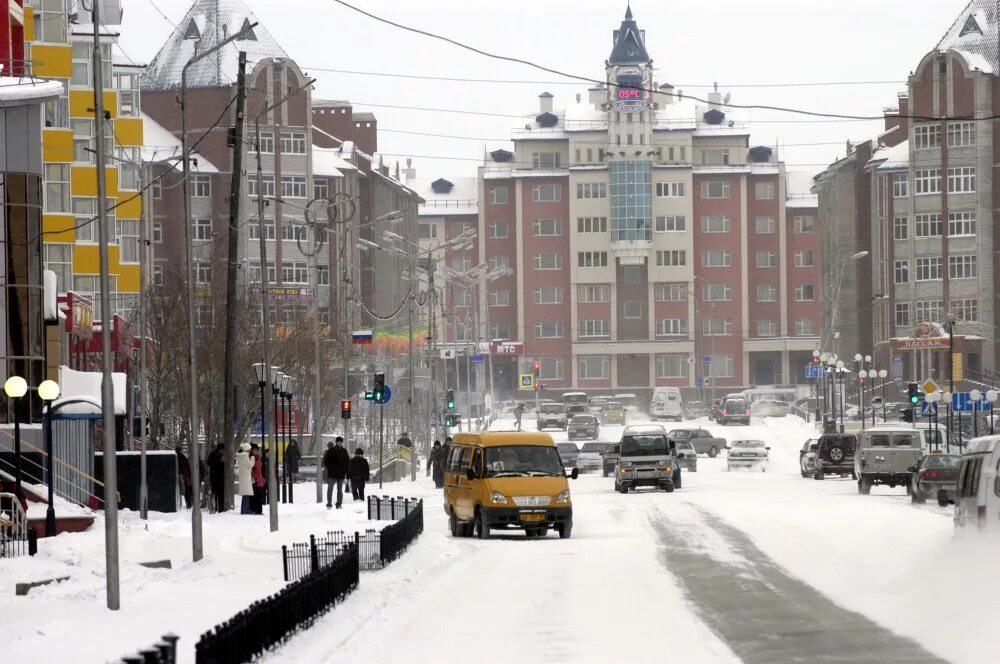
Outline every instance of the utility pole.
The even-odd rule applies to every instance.
[[[241,205],[242,163],[244,146],[245,82],[246,52],[240,51],[238,62],[235,124],[230,138],[232,150],[232,168],[229,207],[227,262],[225,343],[224,354],[224,481],[225,507],[233,508],[233,471],[235,456],[235,358],[237,342],[236,323],[238,316],[237,286],[239,234],[239,221]]]
[[[949,348],[948,346],[949,354],[949,390],[953,399],[955,394],[954,367],[954,330],[955,320],[954,316],[949,316],[948,322]],[[949,440],[949,448],[950,446],[950,441],[953,430],[953,416],[951,404],[949,402],[948,407],[948,419],[947,424]],[[959,430],[959,444],[962,442],[961,435],[961,431]],[[961,424],[961,416],[959,413],[959,428]]]
[[[140,487],[139,504],[140,518],[146,520],[148,515],[147,456],[147,388],[148,388],[146,371],[147,303],[148,260],[149,244],[148,225],[151,219],[150,208],[150,196],[142,196],[142,217],[140,223],[140,251],[139,327],[140,331],[139,358],[140,458]],[[145,166],[139,163],[140,183],[140,192],[148,179]]]
[[[434,312],[434,306],[435,294],[434,277],[436,262],[429,254],[427,265],[427,270],[429,279],[428,292],[428,357],[430,368],[430,388],[429,392],[430,402],[431,439],[428,446],[428,455],[434,440],[437,439],[438,423],[438,409],[436,375],[435,321]]]
[[[110,231],[107,218],[105,128],[103,65],[100,38],[100,2],[92,2],[93,24],[93,51],[92,55],[96,152],[97,210],[99,229],[99,260],[101,299],[100,304],[102,348],[102,375],[101,398],[103,422],[103,472],[104,488],[107,608],[116,611],[120,609],[120,590],[118,536],[118,500],[115,426],[112,353],[111,345],[112,321],[109,267],[109,253]],[[182,156],[186,159],[186,149]]]
[[[409,388],[408,403],[409,435],[411,439],[411,481],[416,481],[417,449],[417,437],[414,425],[414,386],[413,363],[413,298],[414,294],[412,284],[416,283],[415,265],[411,260],[410,277],[411,287],[407,296],[408,328],[408,376]]]

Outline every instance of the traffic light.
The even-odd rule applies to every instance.
[[[912,407],[919,403],[919,388],[918,384],[914,382],[909,382],[907,390],[908,402]]]
[[[540,373],[540,362],[535,361],[537,362],[534,362],[532,367],[533,373],[536,379],[539,377]]]
[[[901,416],[902,422],[914,423],[914,410],[911,406],[902,410]]]
[[[342,413],[342,419],[351,419],[351,413],[352,403],[350,399],[346,399],[341,401]]]
[[[455,400],[454,389],[449,389],[447,392],[447,409],[452,411],[455,407]]]
[[[453,416],[450,412],[445,416],[444,425],[446,428],[450,428],[454,427],[454,423]]]
[[[373,391],[366,391],[365,394],[364,399],[367,401],[371,401],[375,400],[374,393]]]
[[[374,375],[373,396],[373,401],[380,402],[382,401],[385,389],[385,373],[377,373]]]

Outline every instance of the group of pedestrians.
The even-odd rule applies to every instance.
[[[352,458],[344,447],[344,438],[338,435],[333,443],[329,443],[323,458],[323,465],[326,473],[327,485],[326,508],[332,508],[341,509],[343,501],[344,483],[348,484],[354,501],[363,501],[365,487],[370,475],[370,465],[364,457],[362,448],[356,449]],[[332,503],[334,488],[336,488],[336,504]]]

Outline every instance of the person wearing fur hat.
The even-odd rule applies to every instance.
[[[251,447],[249,443],[242,443],[236,456],[237,464],[238,486],[239,492],[241,496],[241,514],[253,514],[252,504],[254,491],[252,480],[252,473],[254,465],[254,461],[250,455],[250,451]]]
[[[368,461],[363,457],[363,448],[357,448],[354,455],[350,460],[348,466],[348,477],[350,478],[352,495],[354,501],[363,501],[365,497],[364,494],[365,485],[370,477],[370,469]]]

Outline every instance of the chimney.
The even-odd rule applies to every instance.
[[[602,86],[596,86],[588,89],[589,97],[589,102],[596,108],[601,108],[607,102],[606,89]]]
[[[539,95],[540,107],[540,113],[553,113],[553,95],[547,92],[543,92],[543,93]]]
[[[708,94],[708,98],[709,104],[711,108],[721,110],[722,95],[717,91],[713,91]]]
[[[582,96],[580,93],[576,93],[575,97],[576,101],[577,105],[578,104],[581,102]]]
[[[412,159],[407,157],[406,162],[406,167],[403,171],[403,179],[406,184],[416,179],[416,170],[412,166]]]
[[[661,106],[672,104],[674,101],[674,89],[672,85],[668,83],[665,83],[660,85],[654,95],[654,102]]]

